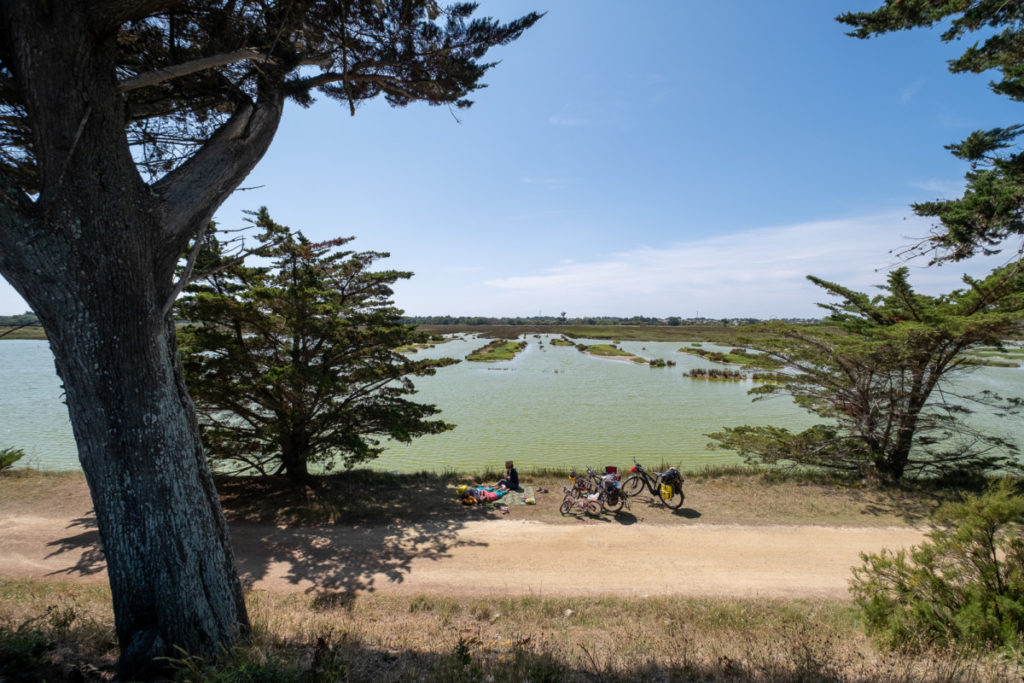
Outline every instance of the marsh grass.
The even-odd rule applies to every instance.
[[[621,681],[644,680],[759,681],[943,681],[1020,680],[1021,663],[994,657],[970,657],[935,651],[914,655],[878,651],[861,632],[850,603],[836,601],[645,598],[554,598],[541,595],[488,599],[428,595],[400,596],[366,593],[328,600],[321,594],[252,592],[247,597],[254,633],[217,663],[182,656],[173,662],[178,680],[203,681],[273,680],[278,681]],[[0,648],[25,643],[19,678],[0,667],[0,677],[9,680],[101,680],[110,678],[116,657],[108,592],[103,588],[54,583],[0,580]],[[52,618],[54,605],[75,616],[72,620]]]
[[[527,341],[517,341],[511,340],[499,339],[491,342],[473,351],[464,358],[468,361],[489,362],[512,360],[519,353],[525,349],[527,345]]]

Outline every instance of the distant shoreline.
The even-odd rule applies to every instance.
[[[16,326],[0,326],[0,341],[15,340],[46,340],[47,338],[44,329],[40,326],[34,325],[17,328]]]
[[[743,327],[721,326],[600,325],[556,324],[552,325],[421,325],[419,329],[426,332],[439,334],[472,333],[483,337],[512,339],[524,335],[540,334],[563,335],[575,337],[629,341],[699,341],[729,343],[737,334],[750,332]],[[16,329],[12,326],[0,326],[0,341],[11,340],[46,340],[46,334],[41,326],[32,325]]]

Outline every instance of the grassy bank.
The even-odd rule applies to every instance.
[[[41,326],[29,326],[16,328],[11,326],[0,326],[0,341],[5,340],[46,340],[45,332]]]
[[[254,635],[235,649],[215,674],[207,661],[182,659],[175,663],[181,680],[284,681],[621,681],[644,680],[760,681],[940,681],[1020,680],[1020,666],[988,657],[964,658],[944,652],[913,656],[878,652],[862,634],[849,604],[835,601],[648,598],[554,598],[540,595],[493,599],[334,593],[301,594],[260,592],[246,596]],[[105,587],[0,579],[0,680],[108,680],[118,657],[108,593]]]
[[[735,524],[752,525],[797,524],[874,527],[923,524],[940,503],[960,496],[956,489],[920,483],[885,489],[870,488],[857,481],[805,475],[780,475],[742,467],[713,468],[684,472],[686,501],[678,512],[665,509],[645,494],[633,499],[630,508],[608,518],[622,523],[669,524]],[[441,522],[503,517],[498,509],[461,505],[454,491],[459,484],[494,483],[502,474],[497,471],[471,474],[426,472],[405,474],[366,470],[355,471],[316,478],[314,487],[295,486],[282,477],[220,477],[217,481],[225,514],[232,524],[272,524],[283,527],[328,524],[375,524]],[[17,470],[0,478],[0,515],[28,514],[43,508],[53,514],[82,515],[92,508],[82,473],[51,473]],[[563,484],[569,484],[567,470],[521,470],[521,483],[550,493],[536,493],[536,506],[513,506],[507,518],[558,524],[578,524],[575,516],[562,516],[558,511]],[[612,463],[627,477],[628,462],[589,463],[596,469]],[[665,469],[669,464],[647,462],[648,469]]]

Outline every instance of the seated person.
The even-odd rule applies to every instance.
[[[506,471],[504,477],[498,480],[496,487],[504,487],[511,490],[519,490],[519,479],[517,471],[514,466],[513,461],[510,460],[505,462],[505,467]]]

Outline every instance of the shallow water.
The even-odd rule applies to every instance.
[[[66,406],[62,401],[63,390],[55,369],[53,356],[46,341],[26,340],[0,340],[0,379],[2,386],[0,393],[0,448],[12,447],[24,449],[26,456],[18,464],[54,470],[78,469],[79,465]]]
[[[706,434],[727,426],[771,424],[797,430],[813,424],[815,418],[783,398],[752,402],[747,394],[752,382],[705,382],[682,377],[692,367],[716,367],[699,357],[678,352],[681,342],[623,342],[620,347],[643,357],[673,359],[678,365],[660,369],[582,354],[572,347],[550,346],[550,336],[528,337],[528,349],[511,361],[495,363],[461,363],[439,370],[435,376],[416,379],[418,401],[442,407],[441,418],[458,426],[452,432],[421,437],[408,444],[394,444],[371,466],[394,471],[500,469],[503,462],[512,458],[520,469],[541,466],[629,466],[633,457],[651,467],[663,462],[690,467],[740,462],[732,453],[709,450]],[[28,454],[27,464],[46,469],[77,469],[78,461],[50,350],[45,341],[5,341],[0,344],[0,377],[4,377],[4,391],[0,392],[0,447],[23,447]],[[973,390],[987,388],[1011,396],[1024,396],[1024,369],[982,368],[963,381]],[[419,352],[423,357],[461,357],[486,342],[467,337]],[[972,418],[1024,444],[1024,427],[1018,423],[981,415]]]

